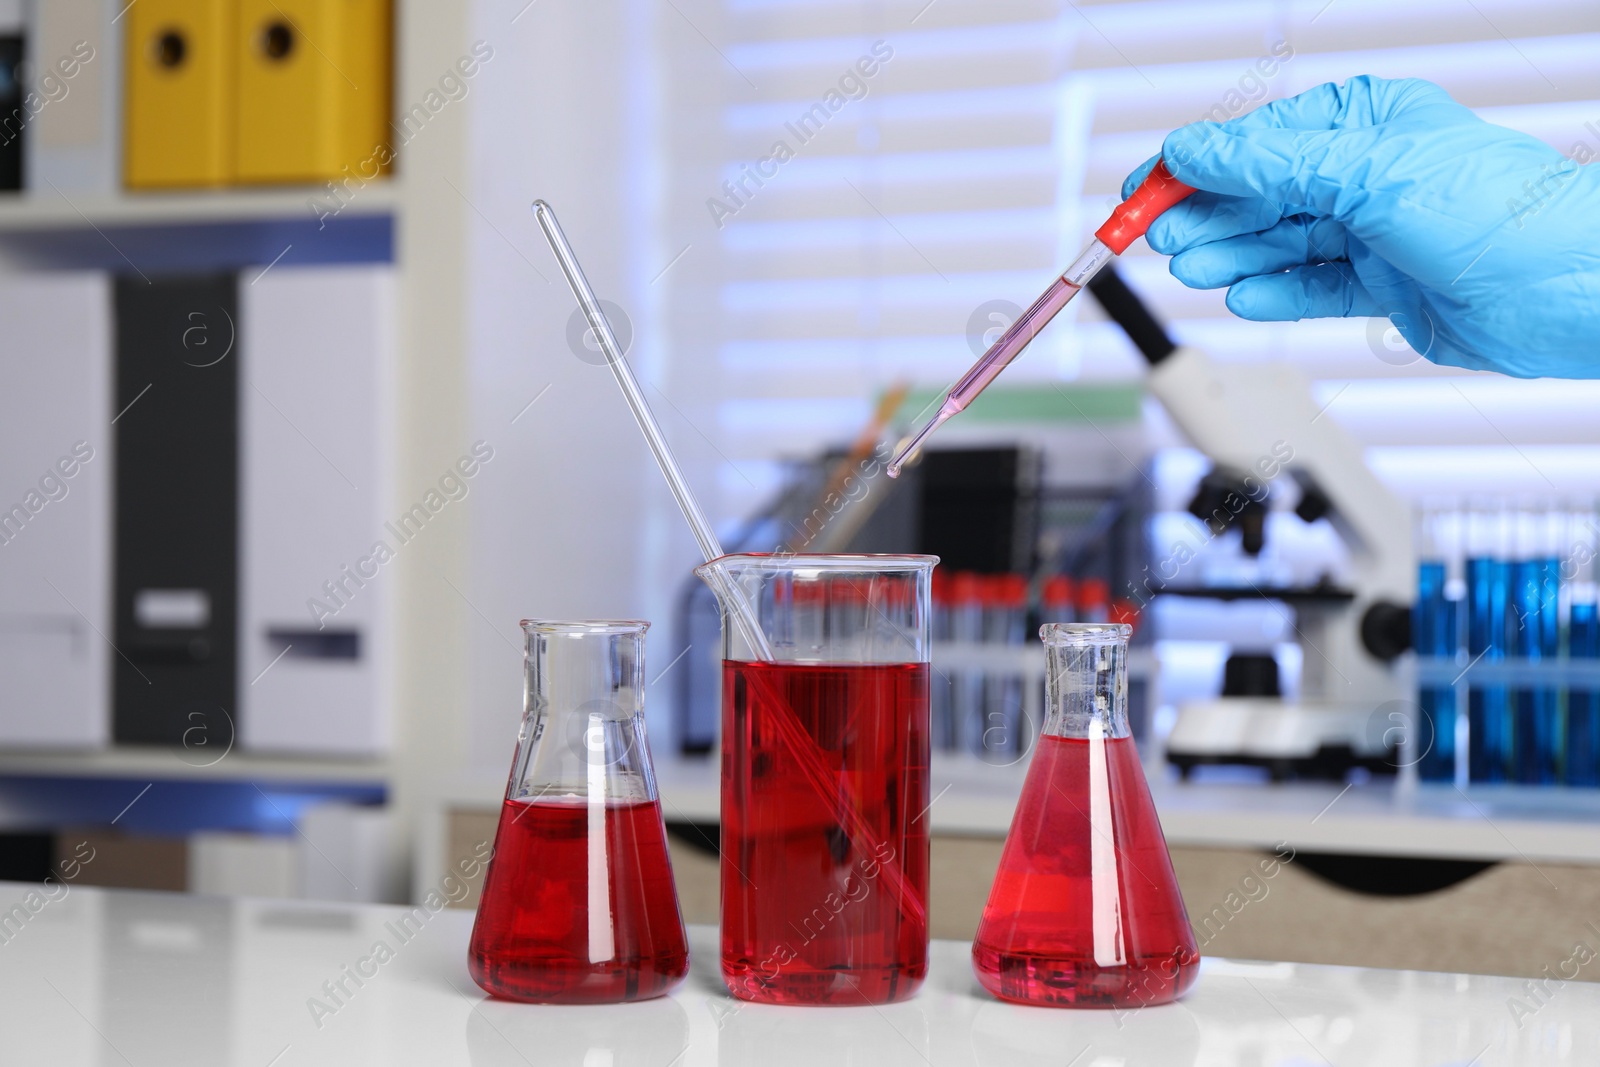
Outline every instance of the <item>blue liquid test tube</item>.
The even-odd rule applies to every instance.
[[[1596,514],[1593,508],[1573,514],[1569,537],[1570,553],[1562,577],[1568,580],[1569,609],[1567,635],[1567,652],[1570,660],[1581,661],[1600,659],[1600,607],[1597,603],[1596,569],[1597,529]],[[1580,686],[1570,689],[1566,695],[1566,716],[1562,777],[1567,786],[1600,787],[1600,691]]]
[[[1433,658],[1454,658],[1459,647],[1457,601],[1446,599],[1447,568],[1443,561],[1425,560],[1419,564],[1418,596],[1413,612],[1414,642],[1418,655]],[[1422,686],[1418,694],[1422,721],[1431,728],[1421,733],[1428,746],[1418,761],[1418,774],[1421,781],[1454,781],[1456,757],[1455,735],[1456,697],[1454,688],[1449,686]]]
[[[1503,512],[1479,509],[1469,517],[1469,556],[1466,563],[1467,634],[1469,658],[1475,662],[1494,662],[1506,658],[1509,568],[1503,554],[1509,546],[1504,533]],[[1474,783],[1506,782],[1510,776],[1510,750],[1513,738],[1511,694],[1505,686],[1471,685],[1468,696],[1469,748],[1468,756],[1469,780]]]
[[[1452,502],[1448,504],[1425,504],[1418,514],[1416,544],[1418,564],[1418,592],[1413,611],[1413,637],[1417,656],[1438,660],[1454,660],[1461,648],[1459,607],[1464,588],[1462,577],[1465,514]],[[1458,694],[1454,686],[1424,685],[1418,691],[1419,720],[1416,731],[1418,780],[1436,782],[1456,781],[1457,759]]]
[[[1559,654],[1560,543],[1562,531],[1557,512],[1524,505],[1515,516],[1515,561],[1511,564],[1510,617],[1508,624],[1509,653],[1524,660],[1531,669],[1554,660]],[[1560,692],[1552,685],[1519,686],[1513,693],[1513,779],[1520,784],[1549,785],[1558,782],[1561,739]]]
[[[1600,691],[1573,688],[1567,695],[1567,731],[1565,751],[1564,779],[1567,785],[1589,787],[1600,786]],[[1590,660],[1600,658],[1600,614],[1594,601],[1572,603],[1569,620],[1569,658]]]
[[[1515,561],[1511,568],[1512,581],[1510,635],[1511,652],[1532,664],[1552,660],[1559,654],[1559,559],[1542,557]],[[1547,785],[1556,783],[1560,749],[1559,692],[1552,686],[1519,687],[1514,693],[1514,735],[1512,741],[1515,781],[1522,784]]]

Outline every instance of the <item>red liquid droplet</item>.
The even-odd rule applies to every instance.
[[[724,663],[722,835],[722,973],[730,991],[741,999],[782,1004],[879,1005],[907,998],[919,988],[927,972],[928,794],[928,665],[819,665],[728,661]],[[816,749],[829,800],[801,766],[778,723],[789,711]],[[850,819],[841,819],[840,804],[854,808]]]
[[[1035,752],[973,949],[974,968],[981,985],[1001,999],[1043,1005],[1128,1008],[1168,1003],[1185,993],[1197,975],[1199,954],[1133,740],[1124,738],[1101,741],[1044,736]]]
[[[468,951],[473,980],[489,993],[514,1000],[576,1004],[640,1000],[665,994],[687,974],[688,956],[658,801],[611,803],[603,809],[610,939],[609,953],[603,939],[591,949],[590,808],[584,801],[505,801]]]

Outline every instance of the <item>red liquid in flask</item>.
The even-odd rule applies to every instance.
[[[665,994],[687,974],[688,956],[658,801],[616,802],[592,806],[580,800],[507,800],[504,804],[469,949],[469,969],[475,981],[490,994],[517,1000],[552,1003],[609,1003],[644,999]],[[591,833],[604,829],[604,847],[590,850]]]
[[[981,984],[996,997],[1017,1002],[1078,1007],[1127,1008],[1168,1003],[1183,994],[1194,982],[1200,958],[1132,738],[1082,739],[1047,736],[1040,738],[973,948],[974,967]]]
[[[723,670],[722,973],[730,991],[742,999],[781,1004],[856,1005],[885,1003],[910,997],[925,979],[927,967],[928,664],[827,665],[726,661]],[[817,761],[808,768],[795,752],[795,737],[785,730],[800,729]]]

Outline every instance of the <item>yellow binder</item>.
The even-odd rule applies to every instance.
[[[233,0],[141,0],[126,11],[124,183],[131,188],[225,185],[231,178],[233,150],[230,137],[235,120],[232,93]]]
[[[241,183],[273,183],[374,177],[388,168],[387,133],[390,93],[391,14],[389,0],[238,0],[234,52],[238,80],[234,172]]]

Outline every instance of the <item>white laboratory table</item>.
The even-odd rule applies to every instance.
[[[993,1001],[972,980],[964,943],[934,942],[930,980],[910,1002],[875,1008],[795,1009],[744,1004],[730,999],[717,978],[715,930],[694,927],[692,976],[673,996],[635,1005],[576,1008],[533,1006],[488,1000],[471,982],[464,961],[472,913],[458,910],[422,911],[404,928],[405,908],[210,898],[68,886],[54,901],[26,897],[35,887],[3,882],[0,886],[0,1064],[272,1067],[325,1064],[623,1067],[698,1067],[702,1065],[1049,1065],[1071,1067],[1359,1065],[1363,1067],[1600,1063],[1600,984],[1551,983],[1535,995],[1524,981],[1486,977],[1206,959],[1196,988],[1179,1004],[1126,1014],[1017,1007]],[[1600,936],[1580,925],[1573,936],[1595,946]]]

